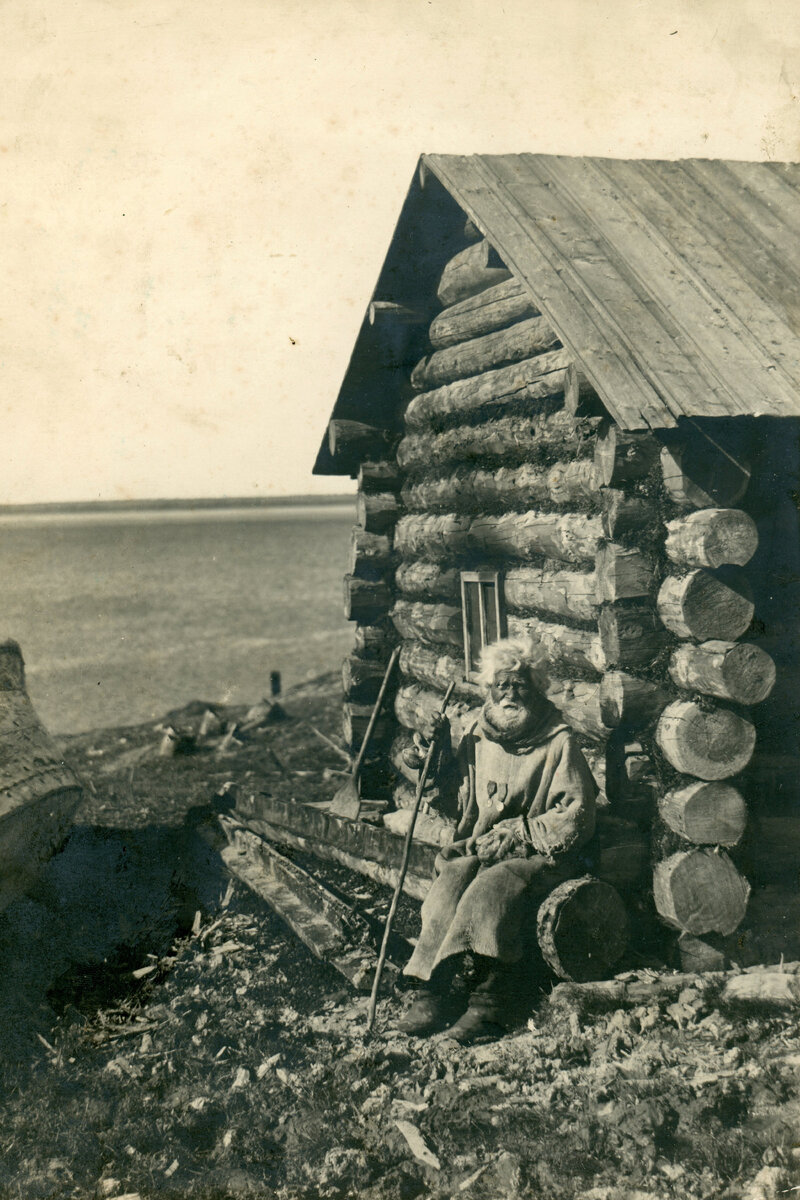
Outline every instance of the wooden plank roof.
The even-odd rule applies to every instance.
[[[617,422],[625,428],[667,428],[682,419],[745,416],[800,417],[800,165],[709,160],[624,160],[515,154],[511,155],[423,155],[421,163],[484,234],[513,273],[528,289]],[[414,232],[401,218],[387,260],[395,261],[405,245],[413,255]],[[414,213],[423,212],[425,192],[414,179]]]
[[[800,191],[797,168],[782,164],[699,161],[663,162],[524,155],[426,156],[425,162],[486,235],[513,272],[527,284],[616,419],[625,427],[672,425],[680,416],[800,415]]]

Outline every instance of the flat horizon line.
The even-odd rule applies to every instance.
[[[344,493],[304,494],[269,497],[222,497],[166,498],[131,500],[93,500],[34,502],[15,504],[0,504],[0,515],[35,513],[91,512],[249,508],[265,508],[285,506],[352,504],[355,498]]]

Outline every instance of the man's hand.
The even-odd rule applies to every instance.
[[[549,838],[547,828],[540,816],[528,821],[528,828],[534,850],[543,855],[550,856]]]
[[[449,722],[447,717],[439,712],[435,712],[428,717],[421,732],[425,740],[429,745],[435,741],[443,739],[445,732],[449,733]]]
[[[467,853],[475,852],[481,862],[486,863],[499,862],[508,857],[512,851],[515,843],[514,833],[510,830],[490,830],[481,836],[468,840]],[[471,842],[474,846],[474,851],[470,850]]]

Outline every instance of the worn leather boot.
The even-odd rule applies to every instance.
[[[463,1010],[466,1003],[466,996],[461,988],[454,986],[456,976],[461,966],[460,956],[455,956],[436,967],[429,981],[417,990],[415,998],[408,1010],[398,1021],[398,1029],[412,1036],[427,1036],[446,1028]]]
[[[475,955],[473,959],[473,989],[466,1011],[447,1031],[447,1037],[465,1045],[481,1040],[497,1039],[507,1032],[506,1026],[502,1023],[504,1010],[507,1006],[509,986],[512,978],[512,972],[497,960]]]
[[[452,1007],[445,996],[422,988],[417,994],[411,1006],[398,1022],[398,1028],[403,1032],[412,1036],[427,1036],[445,1028],[452,1014]]]
[[[495,1040],[505,1035],[507,1031],[505,1027],[493,1021],[480,1009],[470,1005],[460,1018],[446,1031],[447,1037],[463,1045],[468,1045],[480,1040]]]

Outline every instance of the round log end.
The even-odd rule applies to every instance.
[[[716,568],[727,564],[741,566],[750,561],[758,546],[758,533],[755,523],[749,515],[741,510],[729,508],[704,508],[687,516],[667,523],[668,534],[665,546],[666,553],[673,561],[686,566]]]
[[[719,567],[727,564],[743,566],[750,561],[758,547],[758,534],[756,525],[752,518],[743,511],[735,509],[717,509],[718,517],[709,533],[706,543],[708,562],[711,567]]]
[[[677,686],[701,692],[744,705],[758,704],[767,697],[774,686],[776,674],[775,664],[769,655],[759,647],[751,644],[717,640],[709,640],[698,645],[684,644],[673,653],[669,667],[670,675]]]
[[[716,780],[736,775],[750,762],[755,746],[755,729],[751,722],[729,709],[718,707],[707,709],[692,701],[678,700],[667,706],[663,711],[656,730],[656,740],[667,761],[677,770],[704,780]]]
[[[750,891],[749,885],[725,853],[704,849],[676,853],[657,865],[654,872],[654,895],[657,911],[667,923],[689,934],[700,935],[713,932],[728,935],[734,932],[744,918]]]
[[[723,667],[723,674],[730,698],[743,705],[752,705],[762,702],[772,691],[776,678],[776,668],[772,657],[759,647],[749,643],[736,643],[725,655]]]
[[[702,642],[711,638],[735,641],[749,628],[754,612],[753,594],[746,577],[737,567],[726,567],[715,573],[699,568],[682,577],[667,576],[658,592],[657,607],[662,621],[667,628],[681,637],[690,637]]]
[[[542,955],[555,974],[563,979],[579,982],[602,979],[608,976],[622,957],[628,941],[628,918],[624,903],[614,887],[590,876],[559,884],[540,906],[537,922],[537,936]]]
[[[740,792],[729,784],[721,782],[699,782],[668,792],[659,800],[659,812],[666,825],[685,839],[696,844],[732,846],[738,843],[744,831],[747,819],[746,804]]]
[[[741,499],[748,487],[751,472],[748,464],[741,462],[726,454],[704,438],[693,443],[662,448],[661,462],[664,485],[672,500],[681,506],[699,508],[733,505]]]

